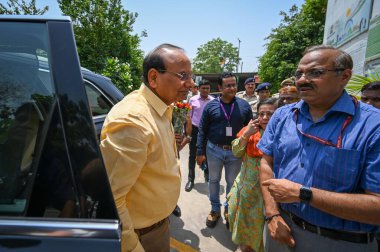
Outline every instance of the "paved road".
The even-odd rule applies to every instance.
[[[203,172],[196,165],[196,171],[195,186],[191,192],[187,192],[183,189],[187,181],[188,169],[188,144],[180,153],[181,168],[182,178],[181,193],[178,204],[180,207],[183,215],[179,218],[172,215],[170,216],[171,239],[172,252],[176,251],[180,252],[203,251],[221,252],[230,251],[235,251],[237,247],[231,240],[231,234],[226,228],[224,219],[220,219],[216,227],[212,229],[207,227],[205,223],[208,214],[211,208],[208,198],[208,186],[204,179]],[[224,201],[226,184],[224,180],[224,175],[223,173],[220,193],[222,202]]]

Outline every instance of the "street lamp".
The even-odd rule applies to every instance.
[[[238,59],[236,68],[236,72],[238,73],[240,60],[239,61],[240,53],[240,45],[241,41],[238,37]]]

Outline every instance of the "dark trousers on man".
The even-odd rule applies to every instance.
[[[188,176],[188,181],[194,183],[195,176],[196,156],[196,147],[198,132],[198,127],[192,125],[192,134],[191,136],[192,138],[190,142],[189,149],[189,158],[188,167],[189,171]],[[205,181],[206,180],[208,180],[208,168],[204,170]]]

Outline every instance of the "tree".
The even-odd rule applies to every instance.
[[[306,0],[300,10],[294,4],[290,9],[288,14],[282,11],[279,13],[283,17],[280,26],[275,28],[267,38],[266,51],[263,56],[259,58],[259,75],[262,81],[273,83],[275,89],[278,89],[282,80],[292,76],[306,47],[322,43],[324,30],[325,18],[327,7],[327,0]]]
[[[50,7],[46,6],[41,9],[36,8],[36,0],[31,0],[29,4],[24,1],[26,0],[22,0],[20,4],[20,0],[8,0],[6,4],[9,7],[7,7],[0,3],[0,14],[15,15],[43,15],[49,8]]]
[[[197,50],[197,54],[193,61],[193,69],[195,73],[221,73],[225,71],[231,72],[235,69],[237,65],[239,60],[238,55],[238,48],[233,46],[234,45],[219,38],[216,38],[199,47]]]
[[[105,76],[110,78],[116,86],[121,91],[126,94],[129,93],[134,90],[134,86],[131,84],[133,83],[129,64],[125,63],[121,63],[118,58],[108,58],[107,61],[107,65],[106,63],[105,69],[102,70],[101,74]]]
[[[115,77],[121,75],[118,72],[110,73],[111,69],[123,69],[130,72],[124,74],[131,76],[130,83],[124,83],[125,88],[121,87],[124,92],[129,92],[134,89],[138,88],[141,83],[142,70],[143,52],[139,49],[140,37],[137,35],[132,35],[133,25],[138,14],[129,12],[122,7],[121,0],[83,0],[79,1],[67,0],[58,0],[59,5],[63,13],[71,17],[73,21],[75,36],[81,63],[82,65],[91,70],[100,73],[107,72],[112,81],[116,82],[120,85],[124,85]],[[111,61],[117,59],[117,63]]]
[[[370,71],[366,76],[356,75],[354,74],[351,78],[348,84],[345,89],[346,89],[348,93],[352,95],[359,96],[361,91],[361,89],[364,85],[369,83],[371,82],[380,81],[380,70],[374,69],[372,73]]]

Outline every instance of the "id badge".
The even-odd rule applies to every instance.
[[[226,127],[226,136],[232,136],[232,127]]]

